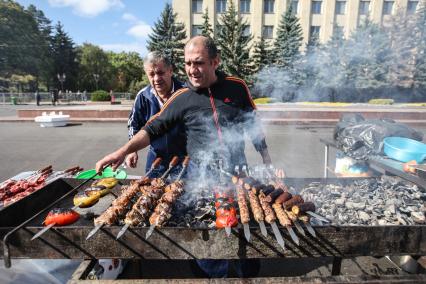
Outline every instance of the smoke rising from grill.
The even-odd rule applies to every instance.
[[[421,30],[421,25],[424,20],[420,15],[426,13],[422,8],[416,15],[404,16],[400,10],[384,27],[380,27],[367,19],[361,21],[360,26],[345,40],[339,35],[339,31],[335,26],[336,33],[327,43],[317,46],[311,46],[301,55],[293,60],[293,66],[281,66],[271,65],[264,68],[257,74],[253,91],[257,95],[276,98],[280,101],[337,101],[366,102],[370,99],[383,97],[403,101],[425,100],[421,93],[424,89],[418,87],[417,79],[415,75],[415,65],[423,55],[425,32]]]

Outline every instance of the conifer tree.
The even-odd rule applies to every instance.
[[[297,58],[299,54],[299,50],[302,43],[303,38],[302,33],[302,29],[300,25],[298,17],[293,13],[291,5],[289,5],[286,11],[282,16],[280,23],[278,27],[276,41],[275,39],[274,46],[275,64],[281,67],[287,67],[291,68],[292,64]]]
[[[212,26],[210,23],[208,13],[208,8],[206,8],[205,12],[202,17],[203,19],[203,23],[202,28],[201,35],[208,37],[212,37],[213,35],[213,31]]]
[[[186,37],[186,34],[184,24],[176,22],[176,18],[177,14],[173,12],[173,9],[170,3],[166,3],[165,7],[160,16],[160,18],[154,25],[152,33],[148,36],[147,47],[149,51],[159,51],[165,53],[170,59],[179,76],[184,76],[184,45],[183,41]]]
[[[78,69],[77,71],[78,65],[76,59],[76,50],[74,46],[74,42],[72,40],[64,30],[62,25],[59,21],[55,27],[55,32],[52,38],[51,46],[52,48],[52,58],[54,66],[53,71],[51,75],[52,78],[56,78],[58,73],[59,75],[66,74],[66,79],[63,85],[64,86],[64,90],[69,89],[76,89],[76,85],[77,77]],[[60,87],[59,83],[56,79],[56,86]]]
[[[221,26],[217,35],[217,39],[218,47],[221,51],[222,65],[224,72],[230,75],[236,76],[250,82],[250,77],[253,72],[253,67],[249,53],[251,46],[250,42],[252,39],[252,35],[244,35],[244,29],[247,24],[247,21],[243,21],[241,17],[239,17],[232,1],[229,1],[229,6],[226,12],[221,17],[219,22]]]
[[[259,37],[257,41],[255,42],[252,57],[254,68],[253,72],[257,72],[259,71],[266,66],[270,65],[271,64],[273,60],[271,46],[270,42]]]
[[[414,87],[421,91],[424,95],[426,92],[426,1],[423,1],[421,9],[417,12],[415,27],[415,43],[416,47],[414,55],[414,73],[413,75]]]
[[[350,37],[346,51],[346,54],[350,60],[348,63],[348,76],[354,86],[359,89],[375,89],[383,87],[389,84],[388,78],[389,68],[389,59],[391,50],[388,35],[376,24],[367,18]]]

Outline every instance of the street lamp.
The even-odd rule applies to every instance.
[[[93,74],[94,79],[96,84],[96,90],[98,90],[98,84],[99,78],[99,74],[95,74],[97,73]]]
[[[61,73],[63,74],[61,76],[58,72],[57,77],[58,79],[61,84],[61,90],[63,93],[63,84],[65,81],[66,77],[65,73]]]

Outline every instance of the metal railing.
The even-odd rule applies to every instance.
[[[36,93],[12,93],[0,92],[0,104],[10,104],[15,103],[19,104],[34,103],[36,102]],[[82,102],[91,101],[91,93],[77,92],[71,92],[65,93],[58,94],[57,101],[61,103]],[[116,92],[118,93],[113,93],[115,101],[132,100],[134,94],[126,92],[127,93]],[[40,100],[41,103],[52,102],[53,98],[52,94],[48,92],[39,92]]]

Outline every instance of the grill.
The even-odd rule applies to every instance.
[[[164,227],[155,229],[148,241],[145,237],[149,227],[130,228],[119,240],[115,239],[122,226],[105,226],[89,240],[85,238],[93,228],[93,216],[104,211],[113,197],[106,196],[95,207],[84,210],[82,218],[72,225],[63,227],[54,227],[36,240],[30,241],[31,237],[43,228],[41,225],[47,212],[34,216],[82,183],[80,179],[62,178],[51,183],[42,189],[0,211],[0,234],[4,240],[1,252],[5,255],[6,266],[10,265],[9,258],[87,258],[175,259],[199,259],[204,258],[219,259],[303,257],[331,256],[341,258],[370,255],[374,256],[411,254],[418,255],[426,255],[426,225],[359,226],[329,225],[312,225],[316,232],[316,238],[309,234],[302,235],[296,231],[300,241],[299,246],[294,243],[285,228],[278,226],[285,241],[286,250],[282,249],[275,239],[272,229],[268,226],[268,236],[263,236],[257,223],[250,223],[251,241],[247,242],[241,225],[231,229],[231,234],[228,238],[224,231],[208,228],[202,224],[189,227],[173,226],[180,222],[172,222]],[[314,182],[319,185],[332,184],[351,184],[359,180],[354,178],[336,179],[306,179],[288,178],[284,181],[288,186],[298,190]],[[57,203],[55,207],[72,208],[72,193]],[[119,185],[112,191],[119,194]],[[30,220],[23,226],[16,228],[26,220]],[[122,184],[129,184],[130,180],[124,180]],[[12,234],[7,234],[15,229]]]

